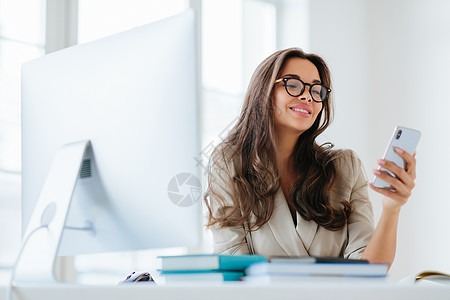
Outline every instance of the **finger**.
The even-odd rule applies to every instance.
[[[379,165],[383,167],[381,170],[374,170],[373,173],[380,179],[388,183],[397,190],[397,192],[407,197],[409,197],[413,188],[415,187],[414,178],[412,178],[412,175],[406,173],[402,168],[391,162],[383,160],[379,160]],[[394,176],[391,175],[394,174]]]
[[[415,158],[414,158],[405,152],[401,154],[406,153],[412,161],[413,162],[409,163],[405,161],[406,163],[405,169],[390,161],[386,160],[378,160],[378,164],[382,167],[390,171],[398,177],[403,180],[407,180],[407,178],[405,178],[406,174],[412,178],[412,180],[414,180],[416,176],[416,172],[415,168],[416,166],[415,162]]]
[[[389,189],[376,187],[371,183],[370,182],[369,186],[371,189],[389,198],[397,200],[402,200],[402,197],[395,191]]]
[[[407,185],[410,186],[414,181],[416,172],[414,171],[416,170],[411,169],[409,173],[407,172],[401,167],[390,161],[389,161],[382,159],[378,160],[378,165],[384,169],[385,169],[392,173],[390,175],[394,174],[394,177],[396,177],[401,181]]]
[[[408,198],[411,196],[412,190],[414,187],[414,183],[411,184],[413,185],[407,185],[394,178],[393,184],[392,182],[391,185],[395,190],[395,193],[399,196],[403,198]]]
[[[401,202],[401,203],[405,203],[410,196],[412,194],[409,192],[405,194],[402,193],[397,190],[394,189],[384,188],[375,187],[371,182],[369,185],[369,186],[371,189],[387,197]]]
[[[396,177],[403,182],[407,183],[415,179],[412,179],[412,175],[407,173],[402,167],[400,167],[394,163],[386,160],[378,160],[378,165],[382,168],[387,170],[388,171],[392,173],[391,178],[393,173],[394,176],[392,177]]]
[[[412,155],[411,155],[403,149],[399,147],[395,147],[395,149],[394,149],[397,155],[399,155],[405,162],[405,168],[406,172],[413,175],[413,178],[417,177],[416,176],[416,172],[415,170],[416,166],[415,153]]]
[[[378,178],[384,181],[389,184],[395,189],[397,194],[405,197],[409,197],[411,193],[411,192],[415,185],[414,182],[410,176],[408,175],[400,168],[403,172],[405,175],[403,181],[398,178],[392,176],[385,171],[381,170],[373,170],[373,172],[377,178]]]
[[[395,188],[397,192],[403,195],[407,196],[411,194],[411,191],[415,186],[414,180],[409,176],[411,175],[406,174],[405,171],[400,168],[402,175],[399,176],[401,177],[394,177],[386,171],[380,170],[375,170],[372,172],[376,175],[375,176],[384,181],[388,183],[394,188]]]

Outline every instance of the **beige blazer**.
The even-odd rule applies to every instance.
[[[249,254],[252,246],[255,254],[266,256],[326,256],[352,258],[360,258],[373,233],[373,216],[372,205],[368,198],[367,180],[361,166],[361,162],[351,150],[344,150],[342,155],[336,162],[338,181],[332,193],[332,201],[350,201],[352,212],[346,225],[341,230],[331,231],[319,226],[315,221],[305,221],[297,212],[297,223],[295,227],[287,202],[280,187],[275,197],[275,208],[270,220],[258,230],[251,233],[251,238],[245,238],[247,224],[239,227],[222,229],[212,228],[214,247],[214,253],[227,254]],[[230,179],[233,175],[233,171],[228,168],[220,168],[220,172],[214,172],[217,168],[213,168],[213,178],[211,182],[222,197],[231,203],[233,195],[231,194]],[[213,196],[210,200],[213,213],[217,212],[219,208],[214,203]]]

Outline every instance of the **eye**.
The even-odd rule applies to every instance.
[[[298,85],[294,84],[288,84],[287,82],[286,87],[292,89],[296,89],[300,86],[297,84]]]
[[[295,79],[288,79],[286,82],[286,86],[289,88],[298,88],[302,86],[302,84],[299,80]]]

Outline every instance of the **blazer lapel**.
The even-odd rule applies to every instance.
[[[318,224],[314,221],[307,221],[302,218],[297,211],[297,223],[296,230],[298,233],[300,237],[303,242],[303,244],[307,251],[309,252],[312,243],[316,235],[318,228]]]
[[[293,220],[290,213],[289,208],[281,188],[280,188],[275,196],[275,207],[272,215],[268,222],[268,224],[276,240],[286,253],[289,256],[307,256],[308,254],[307,248],[300,237],[299,233],[294,226]],[[314,236],[313,237],[309,237],[311,242]],[[301,219],[298,215],[297,220]]]

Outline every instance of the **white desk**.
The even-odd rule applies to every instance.
[[[400,286],[394,283],[378,284],[360,284],[356,285],[344,284],[306,284],[253,285],[238,282],[238,283],[219,285],[180,285],[160,286],[144,284],[135,284],[115,286],[103,286],[69,285],[63,284],[42,286],[26,286],[16,289],[17,297],[12,299],[29,300],[98,300],[102,299],[109,300],[123,299],[127,300],[142,299],[174,300],[181,299],[210,300],[214,299],[223,300],[248,300],[252,299],[263,300],[273,300],[278,299],[282,300],[297,299],[319,300],[326,299],[338,300],[363,299],[392,299],[399,300],[404,299],[413,300],[417,299],[450,300],[450,286]],[[0,288],[0,300],[6,299],[7,288],[4,286]]]

